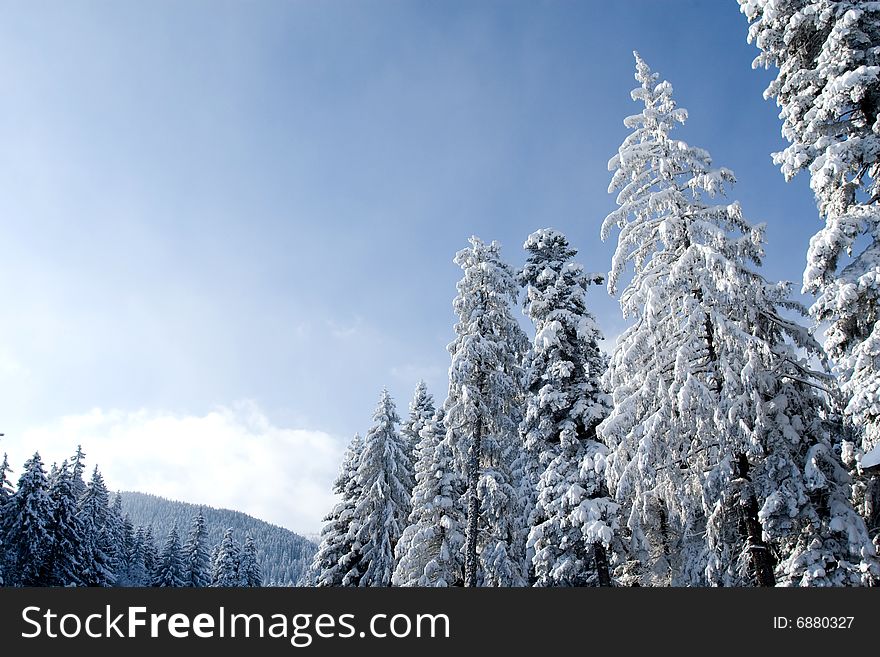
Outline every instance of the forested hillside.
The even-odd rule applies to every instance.
[[[175,525],[179,532],[185,532],[189,526],[192,518],[201,507],[205,519],[208,545],[220,544],[227,529],[232,528],[236,538],[241,542],[248,534],[256,542],[258,559],[262,570],[264,586],[294,586],[300,579],[311,560],[315,550],[314,544],[305,538],[288,530],[257,519],[241,512],[171,500],[153,495],[136,492],[122,491],[121,496],[124,513],[129,515],[133,524],[153,527],[156,536],[166,536]]]

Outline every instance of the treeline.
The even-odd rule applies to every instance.
[[[187,537],[182,537],[176,525],[170,526],[160,548],[152,525],[135,525],[123,510],[121,495],[117,493],[112,500],[100,471],[95,467],[88,482],[82,478],[85,470],[84,453],[79,447],[74,456],[51,468],[47,475],[39,452],[25,462],[16,487],[12,487],[7,474],[11,471],[5,454],[0,470],[0,584],[7,586],[192,587],[221,586],[262,586],[262,577],[255,540],[248,535],[240,546],[230,528],[212,550],[202,512],[198,511],[190,519]]]
[[[315,551],[315,545],[305,538],[284,528],[257,519],[238,511],[196,505],[144,493],[123,491],[121,495],[123,511],[129,516],[134,524],[153,526],[157,535],[166,535],[173,526],[186,527],[197,512],[201,511],[205,521],[207,544],[214,545],[220,543],[227,528],[233,528],[236,536],[251,536],[256,542],[258,559],[265,586],[293,586],[300,582],[310,563]]]
[[[574,259],[577,252],[560,231],[544,228],[527,237],[525,268],[516,272],[502,260],[499,245],[474,238],[454,259],[463,271],[453,306],[458,319],[450,352],[448,397],[439,407],[421,383],[402,425],[390,395],[383,391],[369,431],[351,442],[333,490],[342,499],[328,514],[309,579],[316,586],[707,586],[859,586],[880,582],[877,543],[880,496],[876,476],[860,467],[864,456],[875,449],[876,375],[868,392],[853,389],[878,359],[863,353],[853,370],[821,368],[829,357],[798,318],[807,311],[789,297],[789,284],[769,282],[758,270],[764,257],[764,227],[745,220],[740,204],[720,201],[736,181],[730,169],[714,168],[708,153],[670,135],[688,116],[673,100],[672,89],[636,54],[636,87],[631,94],[641,111],[624,121],[630,132],[608,164],[618,207],[604,219],[601,238],[618,237],[607,283],[629,323],[608,357],[600,349],[601,332],[587,306],[587,289],[606,277],[588,273]],[[833,355],[863,339],[861,323],[841,319],[832,331]],[[524,289],[522,310],[535,328],[530,341],[513,315]],[[877,68],[870,76],[872,108],[880,101]],[[877,316],[877,295],[860,317],[873,326]],[[840,310],[861,293],[843,287]],[[875,175],[879,148],[860,175]],[[849,26],[864,15],[831,13]],[[874,402],[868,414],[862,402],[869,391]],[[847,120],[864,121],[855,108]],[[826,299],[817,316],[827,318]]]

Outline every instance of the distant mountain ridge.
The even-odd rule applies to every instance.
[[[185,543],[192,519],[201,507],[206,523],[208,545],[212,547],[220,542],[226,529],[233,528],[236,540],[242,544],[247,534],[251,535],[256,543],[265,586],[293,586],[298,584],[310,565],[316,546],[312,541],[289,530],[255,518],[242,512],[167,499],[156,495],[130,491],[118,491],[122,499],[123,513],[129,515],[133,525],[152,526],[157,543],[161,546],[172,527],[176,526],[183,542]]]

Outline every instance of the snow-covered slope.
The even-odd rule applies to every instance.
[[[213,546],[220,542],[226,529],[233,528],[236,539],[242,543],[247,535],[252,536],[256,543],[265,586],[287,586],[296,585],[307,568],[315,551],[314,543],[291,531],[255,518],[241,512],[170,500],[150,494],[122,491],[123,511],[129,515],[134,525],[153,526],[155,536],[161,542],[174,525],[185,535],[189,528],[193,516],[202,508],[208,534],[208,544]]]

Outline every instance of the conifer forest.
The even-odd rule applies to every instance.
[[[758,55],[753,65],[778,70],[765,95],[778,103],[788,148],[772,156],[785,178],[807,174],[823,224],[805,253],[804,288],[816,298],[809,309],[790,299],[790,283],[769,281],[763,274],[764,230],[735,199],[735,173],[714,163],[708,151],[684,141],[688,111],[676,104],[672,85],[635,52],[634,113],[623,120],[630,132],[607,163],[614,202],[597,237],[617,244],[611,263],[583,262],[564,234],[550,227],[537,230],[525,239],[526,266],[517,272],[505,263],[498,244],[475,237],[454,257],[462,272],[453,304],[458,320],[451,344],[448,397],[439,403],[420,382],[402,420],[387,392],[382,391],[369,431],[352,439],[333,490],[341,500],[328,514],[309,579],[316,586],[867,586],[880,583],[880,396],[880,361],[877,282],[880,274],[880,4],[842,0],[738,0]],[[589,299],[606,285],[629,325],[606,355]],[[530,341],[516,319],[520,310],[534,326]],[[811,328],[826,325],[822,345]]]

